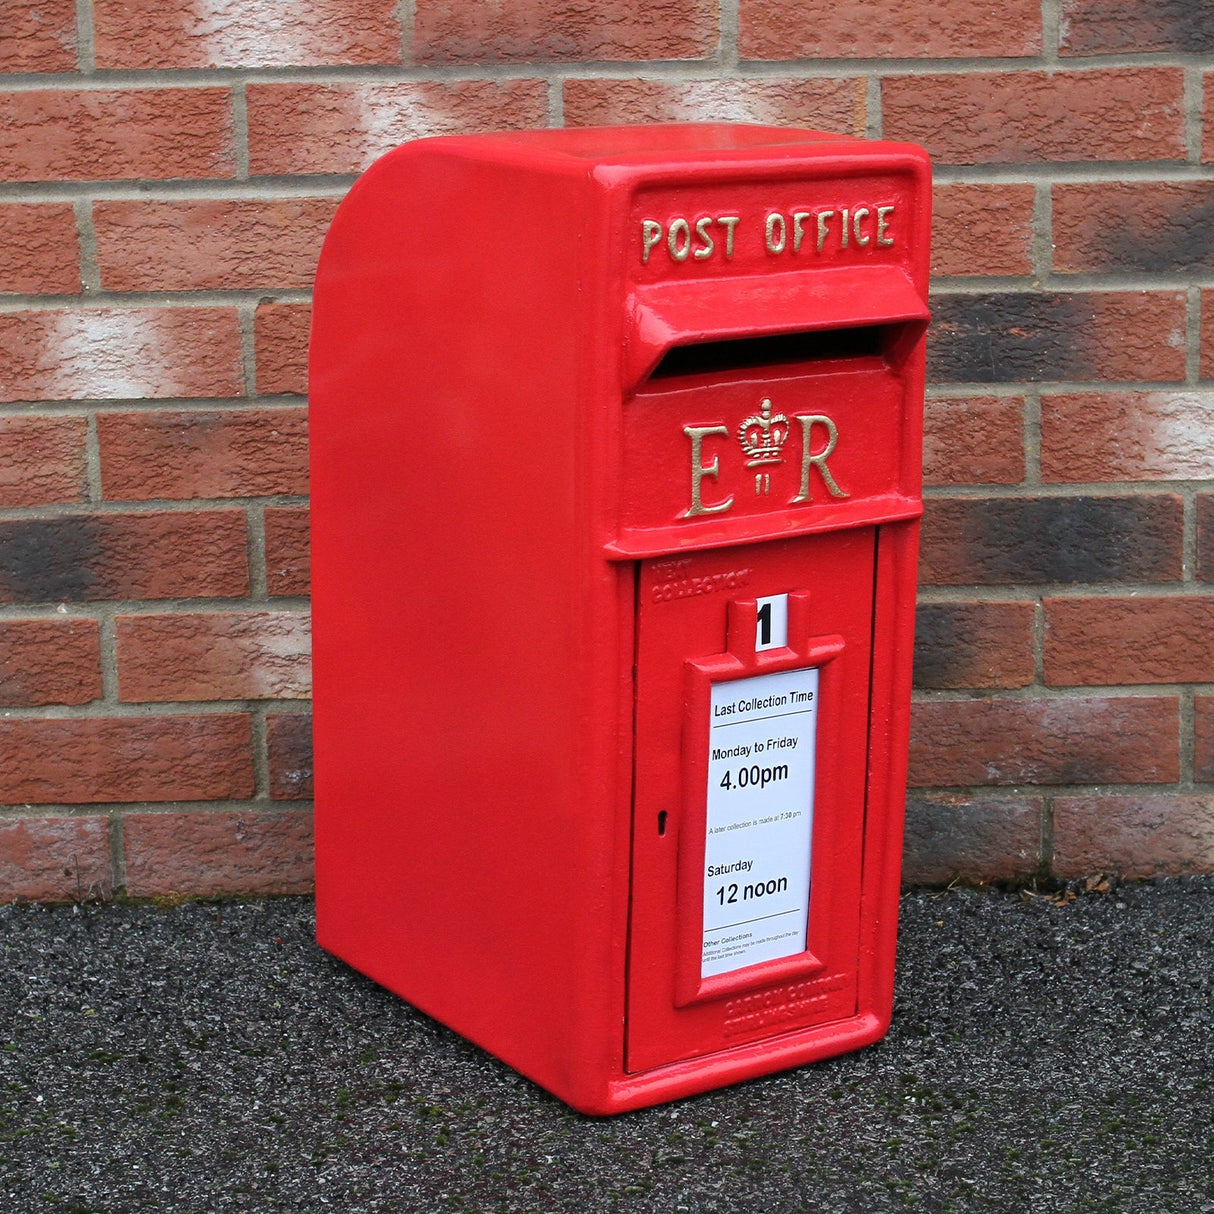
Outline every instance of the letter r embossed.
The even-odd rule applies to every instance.
[[[802,455],[800,488],[797,496],[791,500],[794,504],[812,500],[810,485],[810,470],[816,467],[832,497],[843,498],[851,496],[839,487],[826,463],[838,444],[838,430],[833,420],[825,415],[796,415],[794,419],[800,423],[802,430]],[[827,434],[827,443],[823,450],[816,454],[811,454],[811,435],[815,424],[825,427]]]

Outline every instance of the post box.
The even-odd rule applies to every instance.
[[[424,139],[394,150],[363,174],[339,209],[321,255],[315,290],[311,374],[317,924],[321,945],[581,1110],[600,1115],[653,1104],[857,1048],[883,1035],[891,1012],[912,649],[930,206],[929,163],[919,148],[774,127],[682,124]]]

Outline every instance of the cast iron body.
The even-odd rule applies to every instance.
[[[323,946],[582,1110],[602,1114],[652,1104],[855,1048],[883,1035],[891,1010],[913,631],[930,197],[928,160],[918,148],[778,128],[680,125],[420,140],[386,155],[362,177],[340,208],[324,247],[316,282],[311,360],[317,911]],[[725,780],[711,764],[710,702],[716,683],[816,667],[816,758],[812,811],[812,875],[803,947],[722,973],[706,969],[709,897],[770,892],[777,881],[717,883],[705,870],[710,798]],[[764,649],[762,602],[773,595],[787,604],[787,643]],[[777,784],[796,768],[776,762],[740,774]]]

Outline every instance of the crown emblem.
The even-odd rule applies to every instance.
[[[744,453],[748,456],[747,468],[765,464],[782,462],[781,450],[788,437],[789,425],[787,417],[781,413],[773,414],[770,398],[761,401],[760,412],[747,417],[738,428],[738,440]]]

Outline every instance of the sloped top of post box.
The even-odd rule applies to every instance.
[[[699,123],[692,122],[603,127],[569,128],[500,132],[478,137],[489,143],[501,143],[599,162],[630,162],[656,157],[666,158],[689,154],[742,152],[802,148],[808,142],[845,142],[863,144],[867,142],[850,136],[814,130],[753,124]]]
[[[915,145],[871,140],[818,130],[753,124],[687,122],[620,126],[527,130],[422,139],[404,146],[419,149],[428,146],[467,156],[481,156],[531,162],[566,162],[570,171],[591,161],[596,166],[626,168],[758,160],[774,163],[814,156],[840,155],[859,158],[905,153],[926,162],[926,154]]]

